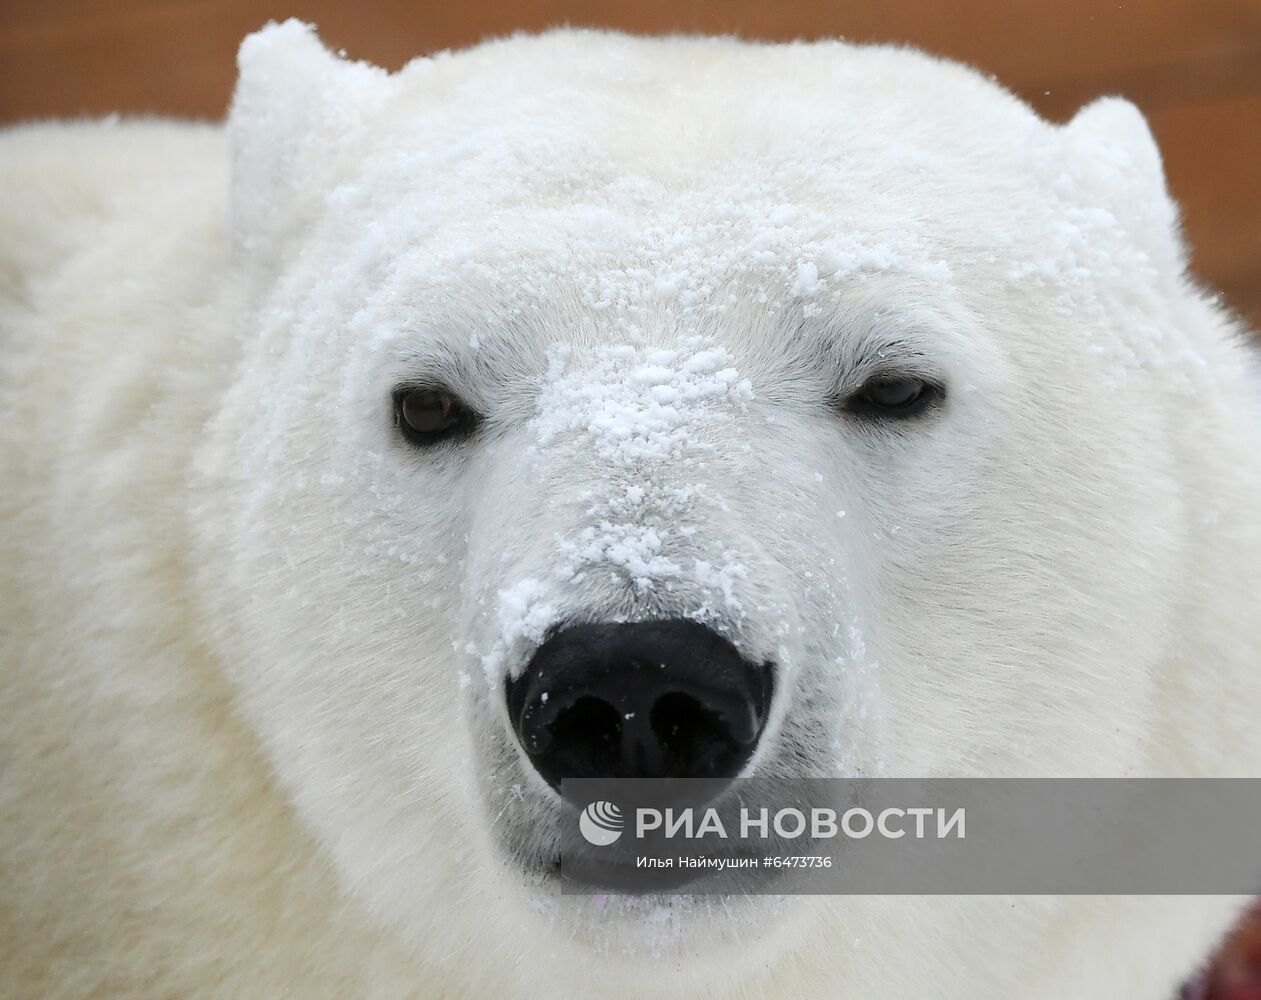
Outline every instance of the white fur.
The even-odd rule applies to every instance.
[[[548,627],[563,620],[696,615],[781,670],[776,706],[753,766],[758,775],[1260,775],[1260,424],[1239,330],[1190,283],[1155,145],[1135,108],[1109,98],[1058,128],[970,70],[902,49],[548,33],[415,61],[395,75],[332,56],[293,21],[247,38],[228,129],[149,122],[18,127],[0,140],[0,370],[3,374],[0,619],[0,966],[9,994],[24,996],[713,996],[1147,999],[1171,994],[1232,919],[1237,899],[886,898],[682,900],[649,906],[559,896],[529,865],[548,852],[553,802],[508,735],[500,691]],[[920,366],[948,383],[947,407],[914,427],[862,428],[827,403],[889,361]],[[432,455],[408,449],[391,426],[390,393],[399,382],[438,377],[488,415],[477,440]]]

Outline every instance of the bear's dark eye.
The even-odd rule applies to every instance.
[[[396,424],[405,438],[416,446],[428,446],[469,434],[480,420],[479,416],[450,391],[436,388],[399,388],[394,395]]]
[[[873,418],[903,418],[920,415],[939,400],[943,392],[940,386],[916,377],[886,376],[876,376],[869,380],[855,393],[846,400],[844,405],[847,410],[858,415]]]

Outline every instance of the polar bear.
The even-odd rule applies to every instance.
[[[6,996],[664,996],[1150,998],[1172,996],[1237,915],[1238,898],[665,898],[640,906],[556,893],[549,861],[557,772],[652,767],[589,742],[527,746],[512,700],[537,657],[644,642],[664,658],[702,644],[751,724],[704,747],[655,746],[675,766],[731,775],[1260,775],[1261,424],[1242,330],[1190,280],[1153,138],[1131,104],[1104,98],[1057,127],[972,70],[901,48],[640,37],[572,30],[503,39],[387,72],[329,54],[308,26],[287,21],[246,38],[227,128],[149,121],[21,126],[0,140],[0,353],[3,381],[0,970]]]

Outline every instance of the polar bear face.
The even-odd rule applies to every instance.
[[[556,33],[413,63],[396,75],[338,60],[292,22],[246,40],[233,116],[232,234],[238,248],[244,359],[205,446],[204,584],[242,705],[296,808],[356,893],[429,956],[443,956],[471,934],[555,953],[615,941],[631,957],[661,953],[660,923],[631,908],[616,916],[550,892],[558,798],[519,741],[505,693],[551,636],[576,624],[692,621],[771,678],[742,775],[1114,774],[1141,771],[1182,546],[1180,503],[1151,395],[1194,391],[1205,376],[1162,317],[1180,291],[1182,260],[1150,135],[1129,105],[1105,101],[1056,128],[969,71],[905,51]],[[749,924],[733,930],[698,903],[671,911],[669,947],[718,956],[739,935],[741,962],[763,959],[750,940],[774,934],[754,899]]]

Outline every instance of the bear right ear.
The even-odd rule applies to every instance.
[[[1143,245],[1149,254],[1180,270],[1184,254],[1180,240],[1177,209],[1167,190],[1160,153],[1150,128],[1139,109],[1127,100],[1115,97],[1098,98],[1080,110],[1063,129],[1072,157],[1098,201],[1106,205]]]
[[[231,157],[230,228],[235,243],[249,253],[274,247],[305,216],[304,208],[322,195],[328,165],[383,101],[389,74],[371,64],[347,61],[329,52],[317,38],[313,26],[291,19],[279,24],[272,22],[243,40],[237,56],[239,75],[227,120]]]

